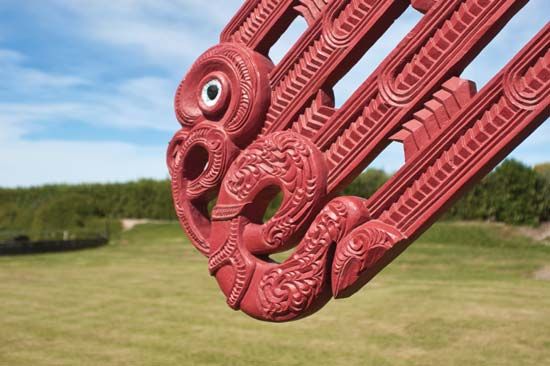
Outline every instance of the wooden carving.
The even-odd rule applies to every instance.
[[[229,306],[265,321],[288,321],[312,314],[333,297],[346,297],[358,290],[416,239],[454,201],[495,166],[549,116],[550,72],[550,25],[545,27],[478,93],[473,82],[459,78],[461,73],[527,0],[247,0],[222,33],[220,43],[198,58],[176,91],[175,108],[181,127],[169,145],[167,159],[176,211],[183,228],[197,249],[208,257],[208,267],[226,297]],[[411,5],[424,14],[422,19],[340,108],[335,108],[332,88],[389,27]],[[362,172],[391,141],[402,142],[406,161],[399,171],[368,200],[352,197],[338,197],[338,192]],[[309,27],[277,66],[268,57],[269,50],[292,22],[299,15],[305,18]],[[279,191],[284,195],[280,209],[265,223],[262,219],[266,207]],[[270,259],[269,255],[294,248],[293,253],[280,264]],[[208,204],[217,197],[217,202],[209,214]]]

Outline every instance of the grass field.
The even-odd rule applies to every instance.
[[[491,224],[438,224],[353,298],[332,302],[314,316],[297,322],[282,324],[261,323],[229,309],[215,282],[207,273],[206,260],[186,241],[177,224],[142,225],[122,234],[121,238],[106,247],[78,252],[0,258],[0,366],[34,365],[377,365],[541,365],[550,360],[550,281],[534,279],[533,273],[550,264],[550,246],[517,235],[514,229]]]

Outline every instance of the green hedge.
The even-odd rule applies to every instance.
[[[143,218],[167,220],[175,219],[169,180],[141,180],[135,182],[112,184],[52,185],[30,188],[0,189],[0,231],[39,233],[49,231],[73,229],[100,229],[108,219],[114,222],[118,218]],[[533,169],[513,160],[507,160],[491,173],[469,193],[454,205],[444,217],[452,219],[491,220],[515,224],[527,224],[534,225],[550,219],[550,164],[543,164]],[[368,197],[387,181],[389,175],[381,170],[368,169],[346,188],[342,194]],[[265,216],[271,217],[280,204],[281,196],[274,199]]]
[[[114,219],[126,217],[139,218],[164,219],[168,220],[175,219],[175,215],[171,198],[169,181],[141,180],[136,182],[112,184],[52,185],[28,188],[6,189],[0,189],[0,231],[19,231],[36,235],[43,232],[70,229],[100,230],[108,222]],[[111,222],[111,229],[116,231],[116,227]]]
[[[550,219],[550,177],[539,173],[537,167],[531,168],[515,160],[507,160],[499,166],[452,207],[446,217],[470,220],[488,220],[514,224],[520,224],[537,225]]]

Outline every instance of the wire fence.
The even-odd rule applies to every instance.
[[[108,227],[104,231],[100,232],[96,231],[75,229],[69,230],[46,231],[38,234],[34,233],[31,240],[31,235],[23,231],[11,231],[6,230],[0,231],[0,255],[12,255],[38,253],[55,252],[75,250],[102,246],[108,243],[110,237]]]

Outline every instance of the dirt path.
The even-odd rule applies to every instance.
[[[534,276],[535,279],[539,280],[543,280],[550,281],[550,266],[546,266],[536,271],[533,276]]]
[[[162,220],[142,219],[132,219],[128,218],[126,219],[122,219],[121,222],[123,230],[124,231],[130,230],[136,226],[137,225],[145,224],[150,223],[154,223],[159,224],[166,223],[169,221]]]
[[[546,239],[550,239],[550,222],[545,222],[547,223],[543,223],[538,227],[534,228],[530,227],[520,227],[519,229],[521,234],[522,234],[538,241],[542,241]]]

